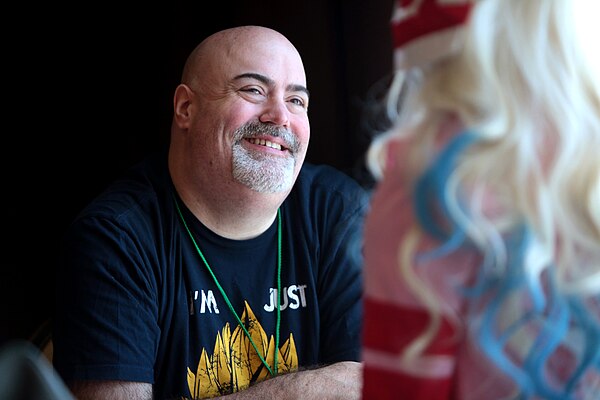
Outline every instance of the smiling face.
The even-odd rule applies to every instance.
[[[310,136],[310,130],[307,111],[309,98],[302,61],[297,51],[285,37],[270,29],[258,27],[241,27],[219,32],[206,40],[192,53],[184,71],[182,82],[175,94],[175,124],[185,135],[185,148],[181,150],[189,157],[187,163],[199,180],[216,179],[227,185],[241,184],[254,191],[264,193],[289,193],[304,161]]]

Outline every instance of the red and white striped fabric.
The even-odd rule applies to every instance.
[[[406,240],[418,225],[412,205],[411,191],[412,185],[405,179],[403,166],[387,164],[386,177],[378,186],[372,198],[371,212],[366,218],[364,235],[365,275],[363,348],[363,382],[362,399],[368,400],[408,399],[413,400],[456,400],[485,398],[474,393],[464,396],[459,386],[465,382],[474,380],[482,382],[488,379],[490,368],[477,352],[470,348],[469,341],[455,342],[456,327],[448,321],[462,308],[461,301],[451,289],[451,285],[468,281],[479,264],[476,254],[460,252],[444,260],[444,269],[434,262],[418,267],[419,272],[428,275],[430,271],[445,270],[446,274],[432,274],[432,288],[449,300],[443,306],[441,324],[437,333],[420,358],[408,363],[401,358],[402,351],[428,327],[430,317],[427,311],[411,293],[398,264],[400,243]],[[467,20],[472,2],[464,0],[397,0],[391,22],[393,38],[395,67],[401,69],[422,66],[449,54],[461,44],[457,36]],[[388,161],[402,159],[398,153],[409,151],[408,144],[390,142]],[[425,236],[419,243],[418,250],[432,249],[440,244]],[[460,369],[463,375],[457,379],[456,372]],[[468,368],[461,368],[460,363],[468,364]]]
[[[422,65],[444,56],[456,49],[460,42],[456,37],[467,19],[474,0],[396,0],[391,22],[394,50],[394,63],[396,68],[404,69]]]
[[[371,209],[365,221],[364,236],[365,288],[364,294],[363,347],[362,351],[363,371],[362,400],[473,400],[511,398],[515,391],[514,383],[494,366],[477,347],[477,342],[458,320],[465,310],[465,298],[457,288],[468,287],[482,263],[481,256],[473,249],[466,247],[441,258],[417,260],[414,255],[423,254],[439,247],[441,243],[422,233],[417,220],[411,193],[413,186],[400,160],[405,159],[413,147],[405,141],[388,142],[388,155],[385,176],[371,197]],[[429,328],[432,319],[422,300],[434,293],[445,301],[439,305],[439,328],[419,357],[403,357],[405,350]],[[419,294],[415,293],[414,281],[407,278],[405,266],[413,271],[421,282],[428,282]],[[442,135],[455,131],[456,124],[442,127]],[[412,256],[405,254],[409,247],[413,249]],[[406,266],[398,264],[401,257]]]

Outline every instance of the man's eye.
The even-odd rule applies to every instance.
[[[303,99],[299,98],[292,98],[290,101],[293,103],[302,107],[304,107],[305,103]]]
[[[251,87],[253,88],[248,88],[242,89],[242,91],[247,92],[254,94],[260,95],[261,93],[261,91],[259,89],[255,88]]]

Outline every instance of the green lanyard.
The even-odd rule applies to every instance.
[[[282,247],[281,238],[282,234],[281,223],[281,213],[280,209],[277,210],[278,222],[278,235],[277,244],[278,248],[277,261],[277,308],[276,319],[275,338],[274,361],[273,369],[271,369],[267,362],[258,349],[247,329],[234,309],[229,299],[199,247],[190,230],[181,211],[177,200],[173,194],[175,205],[182,222],[198,253],[228,306],[231,312],[235,317],[239,325],[242,329],[257,353],[260,359],[272,376],[276,376],[278,368],[279,338],[281,311],[280,303],[281,297],[281,271]]]

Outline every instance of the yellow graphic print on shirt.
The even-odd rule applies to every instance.
[[[218,332],[215,342],[214,350],[212,356],[203,348],[195,374],[189,367],[187,380],[192,399],[203,399],[236,392],[247,388],[251,383],[263,381],[271,376],[264,365],[243,330],[238,324],[232,333],[228,322],[219,334]],[[269,338],[246,301],[245,308],[241,319],[261,354],[269,365],[273,365],[275,352],[278,351],[278,373],[284,373],[297,370],[298,362],[296,349],[292,333],[280,349],[275,349],[274,338],[272,334]]]

